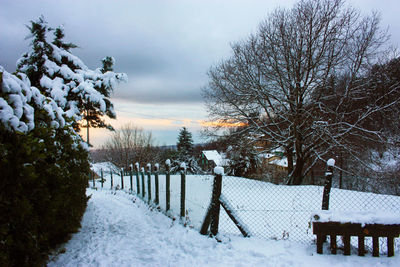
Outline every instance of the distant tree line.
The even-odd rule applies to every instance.
[[[193,143],[192,133],[185,127],[182,127],[178,133],[176,146],[157,146],[151,132],[146,131],[142,128],[136,126],[132,123],[129,123],[116,130],[100,149],[92,150],[92,158],[97,162],[107,161],[111,162],[120,168],[129,169],[137,162],[143,167],[148,163],[154,164],[159,163],[163,171],[165,162],[168,158],[171,163],[171,172],[177,172],[182,162],[186,164],[188,173],[201,173],[202,171],[198,164],[199,149]]]

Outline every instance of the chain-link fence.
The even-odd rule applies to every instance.
[[[236,214],[246,226],[252,236],[256,236],[271,239],[280,239],[298,241],[307,243],[315,241],[315,236],[312,231],[312,225],[311,216],[313,212],[321,210],[323,186],[306,185],[298,186],[288,186],[280,185],[242,178],[228,176],[223,178],[222,194],[234,209]],[[345,211],[352,212],[367,211],[371,212],[384,211],[400,215],[400,196],[386,195],[332,188],[330,195],[329,211]],[[226,213],[222,210],[220,221],[220,231],[226,233],[231,233],[240,234],[237,228],[228,217]],[[366,237],[366,248],[372,250],[372,238]],[[382,253],[387,251],[386,242],[380,241]],[[396,240],[395,249],[400,251],[400,242]],[[357,244],[357,238],[353,237],[352,244]],[[339,239],[339,248],[343,245]]]
[[[305,243],[314,243],[316,238],[312,231],[312,224],[311,217],[314,212],[321,210],[322,198],[324,187],[315,185],[288,186],[238,177],[222,176],[222,192],[221,196],[243,226],[251,236],[270,239],[295,241]],[[130,173],[125,173],[122,179],[120,173],[114,172],[111,180],[111,172],[104,171],[104,188],[122,188],[123,180],[125,185],[124,190],[137,195],[152,206],[156,206],[162,211],[175,218],[180,218],[182,222],[190,227],[200,230],[210,204],[214,179],[213,175],[185,175],[185,189],[184,204],[185,216],[181,218],[181,174],[171,174],[169,178],[169,208],[167,212],[167,180],[165,174],[158,174],[158,203],[155,203],[156,193],[155,174],[139,173],[138,179],[135,172],[132,173],[132,186],[131,184]],[[386,211],[400,216],[400,196],[388,195],[333,188],[330,194],[329,211]],[[226,213],[225,209],[220,208],[219,233],[226,235],[243,235]],[[387,249],[385,239],[380,239],[381,253],[386,253]],[[372,250],[372,238],[366,237],[365,241],[366,249]],[[395,240],[395,250],[400,251],[400,242]],[[352,244],[357,248],[357,238],[352,236]],[[342,240],[338,238],[338,249],[343,246]],[[150,194],[150,202],[148,189],[149,177],[151,189]],[[145,195],[140,191],[143,187],[144,182]],[[96,184],[100,189],[100,184],[98,180]]]

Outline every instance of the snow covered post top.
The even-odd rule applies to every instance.
[[[157,172],[159,171],[159,165],[157,162],[154,166],[154,171]]]
[[[146,166],[147,170],[147,172],[149,172],[150,174],[151,170],[151,165],[149,162]]]
[[[335,164],[335,160],[332,158],[330,158],[327,162],[327,170],[325,174],[325,176],[328,176],[333,174],[333,168]]]
[[[180,169],[181,173],[186,173],[186,163],[184,162],[183,161],[180,165]]]
[[[171,163],[170,159],[167,159],[165,162],[166,171],[169,172],[170,170]]]
[[[137,162],[136,161],[135,166],[136,171],[139,171],[139,163]]]
[[[220,176],[224,175],[224,168],[219,166],[216,166],[214,169],[214,174],[217,175],[222,175]]]
[[[329,204],[330,194],[332,183],[333,170],[335,162],[336,161],[332,158],[330,158],[327,162],[327,170],[325,174],[326,179],[325,183],[324,188],[322,203],[322,210],[328,210],[329,208]]]
[[[327,166],[334,166],[335,164],[335,160],[332,158],[330,158],[327,162]]]

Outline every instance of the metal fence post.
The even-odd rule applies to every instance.
[[[111,190],[113,187],[113,173],[111,169],[110,170],[111,182],[110,180],[111,184]]]
[[[124,172],[123,174],[124,170],[122,167],[121,172],[121,189],[124,189],[124,183],[123,176]]]
[[[154,167],[155,184],[155,204],[158,205],[159,205],[159,165],[157,162]]]
[[[327,170],[325,174],[326,178],[324,187],[322,203],[322,210],[329,210],[329,205],[330,193],[332,185],[333,168],[335,163],[335,160],[331,158],[327,162]]]
[[[151,199],[151,165],[149,162],[146,167],[147,167],[148,184],[148,202],[150,205]]]
[[[129,172],[130,176],[130,189],[131,193],[133,190],[132,183],[133,183],[132,179],[133,181],[133,166],[134,165],[130,164],[130,174]]]
[[[141,169],[142,187],[142,197],[144,200],[145,194],[145,171],[143,167]]]
[[[165,163],[166,173],[166,211],[167,213],[170,209],[170,161],[168,158]]]
[[[139,173],[140,167],[139,169],[139,164],[137,161],[135,164],[136,174],[136,178],[137,194],[139,197],[140,193],[140,186],[139,177]]]
[[[185,171],[186,171],[186,167],[185,163],[182,163],[180,167],[181,177],[181,196],[180,200],[181,204],[180,211],[180,216],[182,220],[185,216],[185,187],[186,181],[185,181],[186,176]]]
[[[101,188],[103,188],[104,180],[103,170],[101,168]]]

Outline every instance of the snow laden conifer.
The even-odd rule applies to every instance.
[[[56,128],[64,127],[65,123],[62,110],[53,99],[45,96],[36,88],[30,86],[30,82],[26,75],[22,73],[18,73],[15,75],[9,73],[0,65],[0,123],[4,126],[6,130],[11,131],[26,133],[34,129],[35,125],[35,113],[42,113],[42,116],[47,116],[49,122],[49,126]]]
[[[0,156],[0,169],[2,173],[0,191],[0,199],[8,205],[0,205],[0,214],[9,214],[0,220],[0,258],[0,262],[7,266],[42,266],[46,260],[49,250],[66,240],[71,233],[77,231],[87,202],[86,191],[89,169],[88,147],[82,141],[76,130],[79,122],[89,110],[100,116],[116,116],[109,98],[113,89],[118,82],[126,79],[126,75],[112,72],[113,58],[106,58],[102,68],[90,71],[79,58],[71,54],[69,50],[77,46],[63,41],[64,34],[62,28],[50,29],[42,17],[30,24],[31,51],[26,53],[18,60],[16,74],[10,74],[0,66]],[[54,31],[55,36],[53,42],[47,41],[48,33]]]
[[[77,46],[71,43],[67,43],[63,40],[65,35],[62,26],[55,29],[49,27],[43,17],[35,21],[31,21],[31,26],[28,27],[31,33],[28,37],[32,39],[31,44],[32,50],[22,55],[17,63],[18,71],[25,73],[31,81],[32,85],[36,87],[45,95],[55,100],[59,106],[63,108],[66,117],[70,119],[76,131],[79,130],[79,121],[86,120],[86,127],[99,127],[111,129],[113,128],[103,120],[103,116],[107,116],[111,118],[115,118],[115,112],[112,104],[110,100],[110,96],[114,88],[119,82],[128,80],[126,74],[112,72],[112,66],[115,60],[110,57],[103,59],[103,66],[94,70],[89,69],[81,60],[69,51]],[[49,32],[54,31],[54,39],[51,43],[47,40]]]

